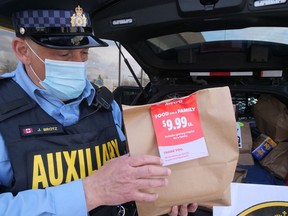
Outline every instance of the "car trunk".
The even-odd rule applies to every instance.
[[[215,1],[207,1],[207,6],[201,1],[193,1],[177,0],[134,2],[126,0],[94,15],[95,32],[99,37],[120,42],[141,66],[150,79],[150,83],[146,86],[130,87],[120,87],[115,90],[115,98],[119,104],[132,105],[140,105],[158,102],[166,99],[183,97],[201,89],[223,86],[229,86],[235,110],[235,117],[238,124],[237,128],[239,132],[238,137],[241,141],[239,145],[240,157],[234,181],[245,183],[283,185],[287,184],[288,162],[286,158],[287,153],[288,139],[285,135],[288,124],[287,118],[288,92],[287,86],[288,50],[288,42],[247,38],[243,39],[224,39],[212,41],[204,40],[204,33],[223,30],[228,36],[227,32],[246,28],[255,27],[259,35],[273,34],[273,30],[261,33],[261,27],[284,28],[286,33],[277,33],[274,39],[279,35],[286,36],[287,24],[287,3],[267,6],[259,6],[260,1]],[[278,144],[274,149],[266,143],[266,149],[254,150],[260,145],[258,137],[265,134]],[[256,153],[262,154],[263,159],[256,158]],[[280,140],[278,131],[284,132]],[[265,150],[271,151],[266,155]]]

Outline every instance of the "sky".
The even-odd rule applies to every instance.
[[[207,32],[203,32],[203,34],[205,41],[227,40],[250,40],[252,39],[256,41],[262,41],[275,42],[279,43],[288,44],[288,39],[287,35],[288,31],[286,27],[270,27],[268,30],[267,27],[258,27],[256,28],[249,28],[230,30],[213,31]]]
[[[89,58],[87,72],[88,78],[92,81],[98,78],[99,74],[103,78],[105,78],[104,82],[112,88],[111,84],[112,85],[117,85],[119,81],[119,52],[117,47],[113,41],[109,41],[105,40],[109,45],[108,47],[98,47],[89,49]],[[18,61],[12,50],[11,45],[12,40],[15,35],[14,32],[3,30],[0,29],[0,63],[7,62],[7,60],[15,62],[19,62]],[[122,51],[131,65],[136,74],[140,74],[141,68],[133,58],[133,57],[129,55],[127,51],[122,47]],[[124,62],[121,56],[121,80],[127,79],[133,83],[133,79],[131,74]]]

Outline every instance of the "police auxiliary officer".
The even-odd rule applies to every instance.
[[[168,184],[166,177],[171,173],[170,169],[163,167],[160,158],[148,155],[130,156],[125,151],[125,138],[121,128],[122,122],[120,110],[108,89],[95,87],[87,80],[86,69],[89,48],[107,46],[106,42],[94,37],[89,16],[81,7],[77,6],[74,10],[49,10],[45,9],[17,11],[13,15],[13,19],[16,36],[12,43],[12,47],[19,61],[17,68],[14,72],[4,74],[0,80],[0,215],[18,216],[51,215],[88,215],[115,215],[129,211],[130,201],[138,201],[149,202],[157,200],[157,194],[144,193],[141,189],[164,186]],[[197,204],[172,207],[171,215],[187,215],[188,210],[193,211],[197,210]],[[104,100],[105,104],[100,103]]]

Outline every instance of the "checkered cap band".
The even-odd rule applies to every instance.
[[[89,14],[84,12],[83,9],[79,6],[72,10],[28,10],[17,12],[13,14],[13,22],[15,30],[16,36],[20,37],[24,36],[28,36],[36,43],[42,46],[54,49],[72,49],[96,47],[107,46],[109,45],[107,43],[94,36]]]
[[[15,13],[14,20],[15,24],[15,28],[17,29],[20,27],[30,28],[57,27],[71,27],[71,17],[75,12],[71,10],[67,11],[68,10],[25,10],[27,11],[22,11]],[[89,14],[84,12],[84,16],[85,15],[87,19],[87,23],[86,27],[91,27],[91,23],[90,21]]]

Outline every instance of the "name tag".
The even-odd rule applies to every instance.
[[[64,133],[64,131],[62,125],[58,124],[47,124],[45,125],[33,125],[21,126],[20,129],[21,136],[33,136],[37,135],[52,134],[57,134]]]

